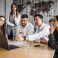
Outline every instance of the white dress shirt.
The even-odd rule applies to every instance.
[[[39,40],[39,39],[44,37],[47,41],[48,39],[47,38],[49,34],[49,30],[50,26],[46,24],[43,23],[40,28],[38,27],[37,26],[35,34],[29,35],[28,34],[28,39],[31,41],[35,40]]]
[[[34,30],[34,26],[30,23],[28,22],[26,26],[23,28],[23,26],[21,24],[17,26],[17,35],[21,34],[20,33],[19,31],[22,31],[24,33],[21,35],[26,36],[33,34]]]

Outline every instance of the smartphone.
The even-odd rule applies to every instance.
[[[41,45],[34,45],[34,47],[39,47]]]

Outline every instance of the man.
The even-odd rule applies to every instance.
[[[24,36],[22,37],[27,37],[29,35],[33,34],[34,30],[34,26],[30,23],[28,21],[28,15],[27,14],[23,14],[21,17],[21,20],[19,26],[17,26],[17,37]]]
[[[47,44],[49,39],[48,40],[49,30],[50,26],[46,24],[44,24],[43,20],[43,16],[39,14],[37,14],[34,16],[34,20],[36,28],[34,29],[36,29],[35,34],[29,35],[28,36],[26,39],[26,40],[33,41],[35,40],[36,42],[36,40],[42,43]]]
[[[52,19],[50,21],[51,24],[53,25],[50,29],[49,42],[48,43],[51,48],[55,48],[55,50],[54,57],[52,58],[58,58],[58,15],[56,16]]]

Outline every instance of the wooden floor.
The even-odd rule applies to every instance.
[[[32,47],[36,44],[38,43],[31,43],[29,46],[25,47],[23,47],[12,50],[9,51],[4,49],[0,48],[0,58],[53,58],[54,50],[50,48],[47,47],[47,45],[40,44],[42,45],[39,47],[34,48],[36,47]]]

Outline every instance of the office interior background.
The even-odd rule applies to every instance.
[[[32,24],[34,24],[33,20],[34,20],[34,15],[39,13],[39,14],[42,14],[43,15],[43,21],[48,24],[49,24],[49,21],[53,16],[58,15],[58,0],[0,0],[0,15],[2,15],[6,17],[6,20],[8,20],[9,19],[9,14],[11,10],[11,5],[12,3],[17,3],[19,9],[19,11],[22,16],[22,14],[28,14],[29,17],[29,20]],[[50,58],[53,57],[53,54],[54,54],[54,50],[49,49],[45,46],[42,47],[41,45],[40,48],[28,47],[26,49],[24,48],[23,49],[19,49],[15,51],[15,50],[10,52],[9,51],[4,51],[4,50],[2,51],[0,50],[3,53],[0,53],[0,55],[2,58],[5,58],[6,57],[7,58],[8,57],[8,58],[11,58],[14,57],[14,58],[19,58],[20,56],[22,58],[24,57],[24,58],[27,58],[27,57],[30,58],[31,57],[32,58],[33,57],[33,58],[38,58],[38,56],[41,58],[42,57],[43,58],[44,57],[44,58]],[[42,48],[44,48],[42,49]],[[4,55],[6,55],[4,56]],[[42,55],[44,55],[42,56]],[[43,50],[44,49],[44,50]],[[39,53],[39,54],[38,54]],[[23,55],[23,56],[22,56]]]
[[[50,23],[48,23],[50,19],[50,18],[56,15],[58,15],[58,0],[0,0],[0,15],[4,15],[6,17],[6,21],[9,17],[10,10],[11,8],[11,4],[13,3],[17,3],[18,7],[19,7],[19,11],[21,15],[24,14],[28,14],[29,18],[29,21],[33,24],[34,24],[33,20],[33,16],[38,13],[42,14],[44,18],[43,21],[48,24]]]

